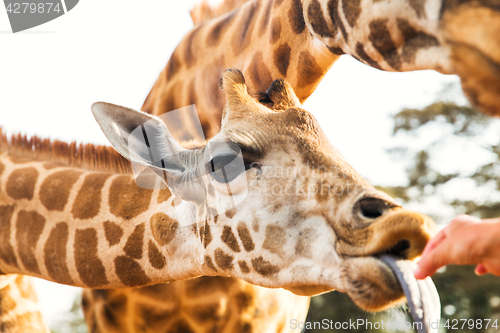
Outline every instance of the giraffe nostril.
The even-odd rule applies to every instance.
[[[357,202],[354,208],[355,212],[360,216],[365,219],[375,219],[383,215],[383,214],[394,206],[385,200],[379,198],[369,197],[365,197]]]

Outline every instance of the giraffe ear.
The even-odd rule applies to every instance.
[[[261,104],[249,95],[243,74],[238,69],[228,69],[223,74],[221,80],[221,86],[225,94],[227,103],[224,113],[223,118],[227,116],[234,118],[247,117],[252,115],[252,113],[256,114],[269,113],[269,109]]]
[[[150,168],[157,173],[163,174],[163,171],[173,176],[180,176],[184,171],[186,166],[181,161],[179,154],[185,151],[174,139],[168,130],[164,122],[158,118],[143,112],[107,103],[99,102],[93,104],[91,109],[96,120],[107,138],[111,144],[122,156],[131,161]]]
[[[293,89],[288,82],[282,79],[278,79],[273,81],[271,85],[267,91],[268,98],[274,103],[273,110],[285,110],[291,107],[300,107],[301,105],[299,100],[295,94]]]

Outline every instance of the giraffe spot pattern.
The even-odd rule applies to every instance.
[[[251,64],[249,70],[250,79],[251,79],[257,91],[266,91],[272,81],[272,76],[263,59],[262,52],[258,51],[253,55]]]
[[[109,193],[113,193],[109,197],[110,212],[116,216],[129,220],[144,212],[148,209],[152,196],[153,190],[145,189],[141,188],[135,184],[133,177],[128,175],[122,175],[114,179],[110,187]]]
[[[200,227],[200,236],[202,243],[205,249],[211,243],[212,239],[211,230],[210,226],[206,220],[205,223],[205,224]]]
[[[102,189],[106,181],[111,176],[109,174],[96,173],[98,174],[90,174],[86,176],[73,204],[72,213],[75,218],[84,219],[94,218],[99,212],[101,200],[101,195]]]
[[[110,246],[112,246],[118,244],[123,234],[123,231],[121,227],[115,223],[114,223],[110,221],[105,221],[103,224],[104,228],[105,236]]]
[[[236,238],[230,226],[224,226],[222,234],[221,239],[229,248],[235,252],[239,252],[241,251]]]
[[[241,222],[240,222],[237,227],[238,234],[240,239],[241,239],[245,251],[249,252],[255,249],[255,245],[252,239],[250,232],[247,227],[245,223]]]
[[[118,256],[115,260],[115,265],[116,273],[120,280],[125,286],[134,287],[143,286],[149,284],[151,281],[139,264],[134,260],[128,257],[122,256]]]
[[[56,169],[54,168],[62,167],[62,165],[50,162],[46,163],[43,164],[44,169],[49,170]]]
[[[221,36],[226,32],[230,25],[236,13],[236,11],[234,11],[221,18],[212,26],[210,31],[208,34],[207,41],[206,45],[209,47],[214,47],[218,46],[221,40]]]
[[[237,213],[237,210],[233,208],[228,210],[225,213],[226,217],[230,218],[229,219],[233,218],[236,213]]]
[[[366,52],[363,45],[362,44],[358,42],[356,46],[356,52],[361,60],[365,61],[364,62],[372,67],[379,69],[381,69],[378,63],[369,56]]]
[[[66,247],[69,235],[68,226],[66,222],[62,222],[55,225],[55,226],[51,231],[44,248],[44,262],[49,275],[55,282],[71,285],[75,283],[74,282],[69,273],[66,261]]]
[[[296,34],[300,34],[304,31],[306,26],[303,15],[303,10],[302,1],[300,0],[292,0],[291,6],[288,12],[288,16],[290,24],[292,31]]]
[[[342,1],[343,11],[345,16],[348,23],[351,27],[355,26],[355,24],[361,12],[360,0],[351,0],[347,1]]]
[[[416,31],[410,24],[407,20],[397,19],[397,24],[405,42],[402,50],[401,57],[402,61],[409,63],[414,61],[417,50],[424,49],[435,46],[439,46],[439,42],[435,37],[425,33],[421,31]]]
[[[39,173],[35,168],[31,167],[19,169],[13,171],[9,176],[6,183],[6,191],[8,195],[17,200],[22,199],[26,199],[30,200],[33,198],[35,186],[38,178]]]
[[[145,222],[136,226],[134,230],[127,240],[127,241],[123,250],[130,257],[134,259],[139,259],[142,257],[143,249],[142,250],[144,236],[145,226]]]
[[[217,303],[213,304],[205,304],[198,306],[193,307],[192,310],[192,315],[195,320],[200,323],[204,323],[212,320],[218,316],[219,306],[221,306]]]
[[[165,213],[156,213],[151,217],[150,222],[151,231],[153,236],[157,243],[161,246],[165,246],[169,244],[174,238],[177,232],[179,225],[177,221],[171,218]]]
[[[251,333],[253,332],[253,328],[251,324],[251,323],[238,320],[236,327],[234,331],[236,332],[247,333]],[[279,332],[278,330],[277,332]]]
[[[17,260],[15,255],[13,246],[10,244],[11,222],[12,217],[14,212],[15,206],[0,206],[0,259],[4,262],[9,265],[17,266]]]
[[[318,65],[314,57],[307,51],[302,51],[299,56],[299,61],[297,65],[298,67],[298,74],[300,78],[298,85],[299,88],[302,88],[311,85],[324,75],[325,71]]]
[[[344,53],[344,51],[339,47],[335,47],[327,46],[329,51],[333,54],[338,55],[343,55]]]
[[[208,267],[214,271],[218,271],[217,270],[213,262],[211,257],[207,255],[204,258],[204,265]]]
[[[426,18],[425,7],[426,0],[409,0],[409,3],[416,13],[418,18]]]
[[[279,39],[281,35],[282,26],[281,25],[281,21],[279,17],[275,17],[272,21],[271,23],[270,34],[270,42],[273,44],[275,44]]]
[[[178,57],[178,52],[174,51],[171,56],[166,66],[166,78],[167,82],[172,79],[175,75],[181,68],[182,64]]]
[[[16,229],[16,237],[19,256],[26,269],[34,273],[40,274],[39,266],[36,260],[35,253],[37,243],[45,225],[46,219],[38,213],[34,211],[30,211],[20,210],[17,216]]]
[[[256,272],[265,277],[268,277],[276,274],[280,271],[278,267],[263,259],[263,257],[259,257],[251,260],[252,264],[252,265]]]
[[[107,304],[104,304],[102,307],[101,312],[102,310],[102,317],[105,320],[106,324],[112,327],[118,328],[119,327],[119,323],[115,315]]]
[[[344,39],[347,44],[348,40],[348,37],[347,32],[343,23],[340,17],[338,10],[339,4],[339,0],[330,0],[327,5],[328,7],[329,15],[331,19],[333,26],[333,31],[337,31],[339,28],[341,32]]]
[[[172,325],[168,332],[169,333],[195,333],[194,331],[186,320],[182,319],[181,319],[172,324]]]
[[[12,294],[12,289],[11,285],[6,285],[4,288],[0,289],[0,314],[5,314],[15,309],[17,305],[16,301],[13,299]],[[4,319],[3,317],[2,315],[2,319]],[[0,331],[3,332],[5,331]]]
[[[252,224],[252,228],[254,232],[258,233],[259,231],[259,220],[257,216],[254,216],[254,218]]]
[[[221,269],[226,270],[230,270],[234,268],[233,261],[234,257],[225,253],[222,249],[218,248],[214,251],[214,258],[216,263]]]
[[[263,248],[268,250],[272,253],[280,253],[283,246],[286,242],[286,234],[285,230],[281,227],[273,225],[268,225],[266,229],[266,236],[262,246]]]
[[[42,184],[39,193],[41,203],[49,210],[54,211],[62,211],[66,205],[70,194],[70,191],[74,184],[82,173],[83,172],[72,170],[61,170],[47,177]]]
[[[95,229],[91,228],[76,230],[75,234],[74,249],[75,264],[81,280],[87,287],[102,287],[108,284],[104,267],[97,255],[98,243],[97,233]]]
[[[369,25],[370,31],[369,39],[372,43],[373,47],[383,56],[385,61],[392,67],[396,70],[400,68],[401,64],[397,51],[395,44],[392,40],[390,32],[387,27],[388,19],[379,19],[371,21]]]
[[[261,22],[260,31],[259,30],[260,35],[262,35],[267,31],[269,24],[271,16],[273,1],[268,1],[268,3],[264,11]]]
[[[0,160],[0,177],[5,169],[5,166]]]
[[[250,270],[246,262],[244,261],[238,261],[238,264],[242,273],[246,274],[250,272]]]
[[[313,0],[308,8],[308,17],[312,28],[319,36],[324,37],[334,37],[335,31],[331,31],[326,21],[320,4],[318,0]]]
[[[144,304],[136,304],[136,322],[135,324],[138,329],[134,332],[161,332],[164,327],[168,327],[170,323],[171,318],[175,315],[175,310],[167,310],[159,309],[154,306],[148,306]],[[147,326],[150,330],[145,329]]]
[[[165,257],[163,256],[156,246],[152,240],[149,240],[148,247],[148,258],[150,263],[153,267],[157,269],[161,269],[165,267],[166,263]]]
[[[199,25],[199,26],[195,28],[190,32],[189,33],[185,39],[185,48],[184,57],[187,67],[188,68],[189,68],[194,65],[196,61],[196,57],[195,53],[193,49],[193,42],[196,37],[197,36],[200,29],[203,25]]]
[[[291,49],[289,45],[286,42],[275,49],[273,56],[273,61],[278,70],[279,70],[280,74],[286,77],[289,66],[291,53]]]
[[[243,11],[241,19],[237,27],[234,32],[232,40],[232,47],[234,54],[239,55],[250,44],[251,40],[251,34],[253,30],[254,20],[255,15],[257,11],[257,5],[260,3],[257,1],[253,1],[250,5],[245,7]]]

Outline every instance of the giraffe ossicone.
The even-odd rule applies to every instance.
[[[433,233],[434,225],[431,219],[421,214],[403,210],[393,199],[369,185],[344,159],[330,143],[311,114],[301,108],[291,87],[284,81],[280,80],[272,84],[267,94],[279,109],[271,109],[259,103],[248,94],[243,75],[238,70],[228,70],[223,74],[222,85],[227,101],[222,118],[222,129],[202,148],[187,150],[175,143],[167,128],[158,118],[141,112],[109,104],[100,103],[93,106],[94,115],[113,146],[125,157],[145,165],[166,178],[166,184],[181,202],[176,204],[176,219],[185,221],[182,225],[203,221],[194,231],[201,241],[190,249],[193,271],[188,275],[230,276],[240,278],[248,282],[270,288],[282,287],[300,295],[313,295],[334,289],[348,293],[355,302],[363,308],[373,310],[384,308],[402,299],[403,295],[398,283],[388,267],[375,257],[379,254],[392,251],[406,259],[412,259],[419,255]],[[239,169],[235,176],[215,178],[213,173],[206,174],[212,181],[192,182],[221,156],[206,153],[208,146],[213,142],[237,146],[243,157],[244,170]],[[167,167],[161,168],[135,149],[151,148],[143,143],[130,148],[129,135],[146,122],[152,122],[156,131],[153,136],[165,154],[158,154]],[[246,197],[234,207],[218,206],[221,201],[198,200],[207,196],[216,197],[215,193],[228,195],[227,185],[235,189],[243,179],[245,183]],[[296,170],[276,178],[274,168],[282,166]],[[233,156],[220,162],[225,171],[232,160]],[[306,175],[301,174],[300,169],[309,170]]]

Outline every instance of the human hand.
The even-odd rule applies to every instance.
[[[500,276],[500,219],[483,220],[470,216],[462,214],[453,219],[450,224],[440,231],[426,246],[418,264],[418,268],[415,272],[416,279],[423,279],[434,274],[439,268],[449,264],[462,265],[476,264],[476,274],[481,275],[489,272],[496,275]]]

